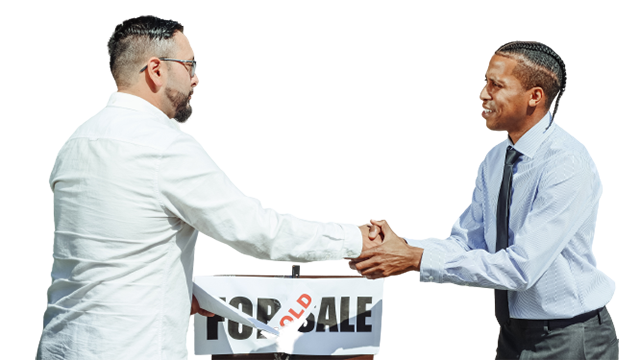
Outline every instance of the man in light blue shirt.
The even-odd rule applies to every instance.
[[[381,226],[385,241],[380,247],[363,252],[359,259],[352,262],[352,266],[369,278],[397,275],[412,270],[420,271],[420,279],[425,282],[450,283],[496,289],[496,316],[501,326],[496,359],[532,358],[537,359],[559,358],[566,359],[618,359],[618,342],[611,319],[604,306],[612,299],[615,283],[597,268],[592,246],[597,212],[602,187],[595,165],[584,146],[553,122],[566,82],[565,66],[560,57],[546,45],[533,42],[513,42],[503,45],[492,57],[486,75],[486,84],[480,95],[484,109],[482,114],[490,130],[508,131],[508,138],[489,152],[479,169],[471,204],[454,224],[450,237],[446,239],[402,240],[393,233],[385,221],[371,223]],[[558,94],[553,115],[548,110]]]

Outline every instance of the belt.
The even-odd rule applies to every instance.
[[[594,317],[598,316],[600,323],[602,322],[600,318],[600,312],[606,308],[604,307],[567,319],[540,320],[520,319],[516,319],[514,318],[510,319],[511,324],[519,327],[534,328],[543,328],[545,325],[550,330],[562,328],[575,324],[584,322]]]

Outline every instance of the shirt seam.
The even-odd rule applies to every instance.
[[[171,145],[175,143],[176,139],[181,135],[177,134],[175,138],[171,141],[169,145],[162,150],[159,154],[156,162],[154,194],[161,208],[167,212],[172,213],[165,205],[160,196],[159,172],[161,163],[163,159],[167,149],[171,147]],[[167,289],[166,288],[167,281],[162,281],[162,293],[160,317],[158,326],[159,328],[159,351],[160,359],[164,359],[163,348],[164,323],[165,319],[165,301]],[[167,275],[166,273],[167,269],[166,262],[171,259],[168,255],[165,260],[165,266],[163,266],[163,274],[162,278],[165,279]]]
[[[81,135],[76,136],[72,136],[67,142],[73,141],[74,140],[87,139],[91,140],[93,137],[97,140],[104,140],[115,141],[124,143],[138,146],[152,149],[164,152],[175,140],[170,143],[169,146],[165,147],[164,149],[160,147],[156,147],[149,145],[121,139],[111,137],[101,136]]]

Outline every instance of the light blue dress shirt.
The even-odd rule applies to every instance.
[[[421,262],[420,279],[426,282],[447,283],[508,290],[510,314],[512,318],[529,319],[554,319],[569,318],[602,307],[611,300],[615,287],[614,282],[597,268],[592,249],[599,200],[602,187],[596,167],[584,146],[554,123],[550,126],[551,117],[549,113],[514,145],[509,138],[493,148],[487,155],[479,169],[471,205],[466,209],[453,226],[451,234],[447,239],[407,240],[410,245],[425,249]],[[512,201],[510,211],[508,248],[496,252],[496,206],[502,178],[506,149],[510,145],[523,154],[514,166]]]

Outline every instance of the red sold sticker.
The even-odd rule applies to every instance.
[[[299,319],[311,303],[312,299],[308,294],[303,294],[297,299],[297,303],[301,305],[302,309],[296,313],[294,309],[290,308],[287,312],[292,315],[296,318],[294,319]],[[286,323],[292,322],[295,320],[290,316],[285,314],[280,321],[279,324],[284,327]]]
[[[267,324],[268,325],[284,333],[291,333],[300,324],[304,323],[304,320],[310,316],[313,316],[312,311],[317,307],[317,303],[321,297],[303,282],[297,282],[294,287],[295,291],[291,296],[281,303],[282,305]]]

